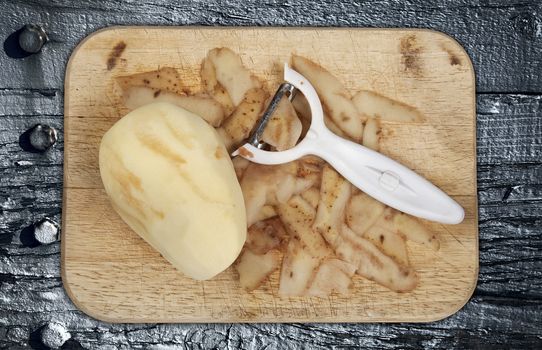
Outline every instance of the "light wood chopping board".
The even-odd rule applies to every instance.
[[[443,318],[459,310],[467,301],[475,288],[478,271],[478,251],[475,138],[475,82],[471,61],[457,41],[440,33],[424,30],[245,28],[155,27],[115,27],[100,31],[86,38],[74,51],[67,67],[65,83],[65,147],[62,246],[62,276],[64,285],[72,301],[84,312],[98,319],[113,322],[380,322],[429,321]],[[352,93],[362,89],[372,90],[418,108],[427,118],[423,124],[384,124],[381,151],[416,171],[443,189],[465,208],[466,218],[460,225],[428,224],[441,240],[440,251],[434,252],[418,244],[408,242],[410,259],[421,280],[414,292],[398,294],[358,276],[354,280],[353,292],[350,296],[332,295],[326,298],[277,296],[278,272],[258,290],[248,293],[239,288],[235,272],[231,268],[209,281],[195,281],[182,275],[129,228],[112,209],[101,182],[98,166],[98,148],[102,136],[127,110],[121,105],[119,88],[114,83],[114,77],[172,66],[182,72],[182,80],[192,91],[200,88],[199,68],[208,50],[216,47],[228,47],[240,54],[245,65],[268,85],[270,91],[274,91],[281,80],[281,66],[294,53],[311,58],[335,74]]]

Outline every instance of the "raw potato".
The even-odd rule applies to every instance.
[[[400,265],[409,266],[406,243],[404,237],[397,233],[378,226],[370,227],[364,234],[363,237],[367,238],[385,254],[397,261]]]
[[[340,232],[341,226],[344,221],[346,206],[350,197],[351,191],[351,184],[332,168],[327,164],[323,169],[320,193],[320,200],[317,211],[316,217],[313,228],[322,235],[329,245],[334,246],[336,240]]]
[[[423,115],[415,108],[401,102],[393,100],[371,91],[360,91],[351,99],[359,113],[368,118],[376,118],[383,122],[413,123],[419,123],[424,121]]]
[[[356,233],[361,236],[372,226],[377,222],[384,212],[385,205],[364,193],[361,192],[351,197],[346,209],[346,221],[349,227]]]
[[[288,296],[300,296],[304,295],[312,278],[321,262],[321,258],[312,256],[307,249],[303,249],[302,243],[297,238],[292,238],[289,242],[286,253],[283,259],[281,270],[279,286],[279,295]]]
[[[182,85],[179,73],[175,68],[167,67],[163,67],[157,70],[126,76],[117,77],[116,80],[122,90],[126,90],[131,87],[146,87],[158,91],[167,91],[181,95],[185,95],[188,91],[188,89]]]
[[[294,108],[287,98],[282,98],[270,119],[267,125],[262,136],[262,140],[268,144],[275,147],[279,151],[290,149],[296,145],[301,135],[302,129],[302,124],[297,115]]]
[[[351,100],[351,96],[338,79],[329,72],[319,65],[301,56],[292,55],[292,66],[296,70],[311,82],[318,94],[325,112],[341,130],[345,132],[353,141],[360,142],[363,134],[363,130],[362,119]]]
[[[219,127],[224,117],[224,111],[221,105],[216,101],[210,97],[193,95],[188,96],[142,86],[131,86],[124,89],[123,93],[124,103],[126,107],[132,110],[153,102],[166,102],[174,104],[191,112],[199,116],[214,127]]]
[[[355,265],[357,269],[356,273],[366,278],[374,281],[396,292],[406,292],[415,288],[418,279],[414,270],[408,267],[401,265],[378,249],[372,242],[364,238],[360,237],[352,231],[345,225],[343,225],[340,236],[337,240],[335,246],[335,252],[340,259]]]
[[[209,51],[207,56],[203,64],[202,69],[203,83],[206,91],[213,95],[217,89],[217,85],[222,86],[231,100],[233,107],[238,106],[244,98],[246,93],[251,89],[262,87],[260,81],[250,74],[250,73],[243,65],[239,56],[231,50],[227,48],[216,48]]]
[[[379,147],[379,143],[381,134],[381,129],[379,120],[374,118],[369,118],[366,123],[364,128],[363,139],[363,145],[378,152]]]
[[[268,96],[267,92],[262,89],[256,88],[247,91],[243,100],[230,117],[225,120],[219,132],[227,149],[231,152],[235,147],[240,146],[243,141],[248,137],[263,110],[265,102]]]
[[[257,288],[280,266],[281,260],[281,252],[278,250],[271,250],[263,254],[257,254],[248,249],[243,251],[235,266],[240,278],[240,283],[241,287],[248,291],[251,291]]]
[[[153,103],[132,111],[117,122],[103,137],[100,145],[99,160],[100,173],[106,191],[115,210],[128,225],[158,251],[173,265],[185,274],[197,280],[210,279],[231,265],[240,253],[246,238],[246,217],[243,196],[230,159],[216,132],[198,116],[174,105],[166,103]]]
[[[355,266],[344,261],[335,258],[331,258],[323,261],[322,263],[313,277],[305,294],[311,296],[325,297],[329,295],[333,292],[336,292],[344,295],[349,293],[352,282],[351,280],[356,270]]]

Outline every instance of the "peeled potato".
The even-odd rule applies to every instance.
[[[243,197],[231,160],[218,135],[213,128],[198,116],[169,103],[153,103],[134,110],[118,121],[102,138],[99,155],[100,172],[105,189],[115,210],[131,228],[164,256],[169,262],[186,275],[198,280],[210,279],[232,264],[239,254],[246,239],[246,218]]]

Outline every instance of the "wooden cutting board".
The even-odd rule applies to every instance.
[[[86,38],[74,51],[67,67],[65,83],[65,147],[62,246],[62,276],[64,285],[72,301],[84,312],[96,318],[111,322],[409,322],[438,320],[454,313],[466,303],[475,288],[478,271],[478,251],[475,136],[475,84],[472,64],[462,47],[447,35],[427,30],[328,29],[157,27],[116,27],[100,31]],[[308,57],[320,63],[340,79],[351,92],[368,89],[417,107],[427,117],[423,125],[384,124],[382,152],[410,167],[446,191],[465,208],[466,218],[460,225],[428,224],[441,239],[441,251],[434,252],[414,243],[408,243],[409,256],[420,278],[419,285],[413,292],[398,294],[360,277],[355,277],[353,293],[349,296],[333,295],[326,298],[306,297],[281,297],[277,295],[278,272],[257,291],[248,294],[239,287],[235,273],[231,268],[211,280],[202,282],[191,280],[177,271],[127,226],[113,210],[103,189],[98,168],[98,149],[101,137],[127,110],[120,104],[120,94],[113,77],[153,70],[163,66],[174,66],[182,72],[182,80],[192,90],[200,89],[199,67],[206,52],[213,47],[228,47],[241,54],[244,63],[274,91],[281,79],[281,66],[294,53]]]

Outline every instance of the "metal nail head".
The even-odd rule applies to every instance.
[[[32,147],[41,152],[45,151],[55,144],[58,139],[58,134],[56,129],[47,125],[41,124],[36,124],[31,130],[29,136],[29,140]]]
[[[40,51],[44,44],[48,41],[48,37],[45,31],[41,26],[33,24],[26,24],[23,29],[19,36],[19,45],[24,52],[32,53],[36,53]]]

